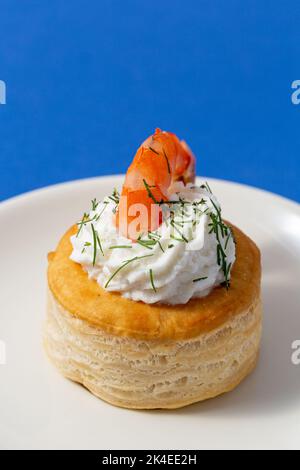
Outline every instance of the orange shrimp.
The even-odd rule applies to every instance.
[[[117,214],[116,223],[123,235],[129,238],[136,238],[128,235],[128,228],[130,224],[136,217],[136,215],[130,215],[132,207],[136,204],[142,204],[146,210],[146,216],[141,219],[139,223],[139,231],[143,233],[156,230],[162,222],[162,215],[160,207],[156,202],[168,201],[170,194],[169,190],[174,182],[181,181],[185,184],[195,181],[195,157],[185,142],[179,140],[175,134],[156,129],[154,134],[145,140],[138,150],[127,172],[120,200],[119,208]]]

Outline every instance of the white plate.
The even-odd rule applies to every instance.
[[[224,216],[245,230],[259,245],[263,254],[263,290],[265,317],[261,358],[255,373],[232,393],[204,403],[195,405],[176,411],[130,411],[113,407],[96,398],[82,387],[63,378],[48,361],[42,349],[41,333],[45,312],[45,291],[46,253],[53,249],[66,228],[79,219],[94,197],[101,198],[115,186],[121,187],[122,177],[107,177],[69,183],[48,188],[24,195],[0,204],[0,340],[6,344],[6,365],[0,365],[0,448],[7,448],[161,449],[300,448],[300,367],[292,364],[292,343],[300,337],[300,208],[297,204],[266,192],[228,182],[208,180],[222,204]]]

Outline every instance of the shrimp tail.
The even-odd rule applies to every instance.
[[[131,232],[129,228],[135,221],[135,231],[142,233],[156,230],[162,222],[163,216],[161,206],[169,200],[172,185],[176,182],[181,181],[185,184],[193,183],[195,179],[195,158],[192,152],[188,146],[184,141],[180,141],[175,134],[156,129],[154,134],[147,138],[139,148],[127,172],[116,217],[116,224],[124,236],[133,239],[137,238]],[[137,222],[137,214],[139,214],[138,223]]]

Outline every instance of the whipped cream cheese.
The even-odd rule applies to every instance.
[[[95,279],[102,288],[119,293],[126,298],[147,303],[186,304],[190,299],[206,296],[214,287],[223,283],[228,286],[232,267],[235,261],[235,245],[232,230],[223,223],[219,203],[207,185],[196,186],[177,183],[173,186],[170,198],[173,204],[164,206],[164,221],[156,232],[143,235],[136,243],[120,234],[115,224],[115,216],[118,200],[116,193],[99,203],[92,201],[92,211],[85,215],[78,227],[78,233],[70,238],[73,248],[71,259],[81,265],[91,279]]]

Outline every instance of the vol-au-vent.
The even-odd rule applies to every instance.
[[[126,176],[123,188],[120,192],[116,189],[103,200],[93,199],[91,208],[62,238],[55,252],[49,254],[48,282],[49,286],[48,310],[45,334],[45,346],[51,360],[65,376],[84,385],[97,396],[113,404],[129,408],[175,408],[213,397],[233,389],[250,373],[257,361],[261,335],[261,308],[260,293],[261,271],[259,249],[245,234],[222,218],[221,206],[207,183],[195,185],[195,158],[188,146],[173,134],[157,130],[139,148]]]

